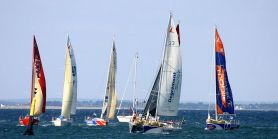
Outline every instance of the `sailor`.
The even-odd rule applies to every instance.
[[[136,113],[134,113],[132,119],[133,123],[136,119]]]

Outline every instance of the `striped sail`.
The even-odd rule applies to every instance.
[[[101,118],[109,119],[113,119],[115,114],[116,108],[116,100],[117,102],[116,93],[115,83],[116,77],[117,61],[116,52],[115,43],[113,39],[113,45],[111,53],[109,68],[108,81],[107,83],[105,96],[102,109]]]
[[[222,41],[216,28],[215,35],[215,53],[216,73],[216,108],[217,114],[234,114],[234,105],[233,101],[232,92],[229,82],[226,68],[226,64],[224,48]]]
[[[64,83],[64,87],[63,98],[61,115],[65,118],[70,118],[70,115],[74,115],[76,112],[77,91],[77,77],[76,64],[73,50],[69,37],[68,38],[66,52],[66,58]]]
[[[181,89],[182,75],[182,64],[180,51],[179,36],[173,20],[172,13],[170,16],[169,24],[167,29],[167,33],[165,45],[163,58],[162,62],[160,87],[158,102],[157,109],[157,115],[166,116],[175,116],[177,115],[180,98]]]
[[[38,116],[43,113],[45,112],[46,100],[46,85],[44,73],[42,64],[35,36],[33,36],[33,49],[32,68],[32,74],[31,93],[31,99],[30,112],[30,116]]]

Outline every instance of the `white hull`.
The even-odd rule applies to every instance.
[[[210,123],[206,123],[214,126],[213,130],[214,128],[214,130],[223,130],[225,129],[220,126],[221,125]],[[212,129],[208,129],[210,128],[206,127],[205,130],[212,130]]]
[[[148,130],[143,133],[145,134],[159,134],[163,133],[163,127],[155,127],[157,128],[153,128]],[[144,128],[145,128],[145,127],[144,126]]]
[[[174,122],[176,123],[172,122],[164,122],[163,125],[163,131],[177,131],[182,130],[182,125],[181,127],[182,123],[183,122]]]
[[[91,121],[91,120],[85,120],[86,125],[89,126],[98,126]]]
[[[129,120],[133,117],[131,115],[129,116],[117,116],[118,121],[121,122],[126,122],[127,123],[131,121]]]
[[[178,126],[169,125],[165,125],[164,127],[163,125],[163,131],[177,131],[182,130],[182,127]]]
[[[56,118],[56,119],[51,121],[54,125],[55,126],[68,126],[72,124],[73,120],[71,119],[64,119]]]

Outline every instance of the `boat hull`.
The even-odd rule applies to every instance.
[[[20,115],[19,120],[19,122],[21,126],[27,126],[28,125],[30,116],[25,116],[23,119]],[[33,125],[38,125],[39,121],[39,120],[34,118],[33,121]]]
[[[88,126],[106,126],[107,124],[107,123],[104,119],[98,118],[94,118],[92,119],[86,119],[85,121]]]
[[[144,125],[137,125],[132,122],[129,122],[129,127],[130,133],[137,133],[152,134],[159,134],[163,132],[163,127],[158,126]]]
[[[119,122],[123,122],[127,123],[131,121],[129,120],[133,117],[131,116],[117,116],[117,118]]]
[[[164,131],[168,132],[169,131],[177,131],[182,130],[182,128],[180,124],[168,123],[164,123],[163,130]]]
[[[241,126],[239,124],[225,123],[219,123],[221,124],[217,123],[207,123],[205,130],[230,130],[237,129]]]
[[[74,119],[69,118],[71,119],[67,119],[55,118],[57,119],[50,121],[52,122],[54,126],[68,126],[72,124],[73,120]]]

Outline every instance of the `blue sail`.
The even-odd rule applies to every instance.
[[[215,67],[216,73],[216,106],[217,114],[234,114],[234,105],[231,87],[230,86],[227,73],[225,56],[224,47],[220,37],[216,29],[215,36],[215,57],[216,69]]]

